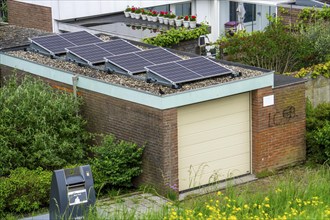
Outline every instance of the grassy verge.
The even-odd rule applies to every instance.
[[[165,215],[163,219],[259,219],[330,219],[330,189],[329,185],[330,177],[330,167],[324,166],[316,169],[304,168],[299,168],[288,170],[281,174],[238,187],[230,187],[224,191],[211,194],[195,199],[191,200],[172,208],[171,212]]]
[[[228,187],[225,191],[213,193],[188,200],[178,203],[168,204],[158,211],[150,211],[138,217],[140,219],[168,219],[172,220],[177,219],[330,219],[330,189],[329,185],[330,179],[330,169],[327,165],[316,168],[296,168],[285,171],[278,175],[262,179],[252,183],[236,187]],[[115,214],[107,219],[123,219],[123,215],[127,219],[136,219],[137,216],[131,215],[124,208],[121,212],[113,213]]]

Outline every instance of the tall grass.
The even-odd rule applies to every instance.
[[[316,169],[304,168],[287,170],[282,174],[239,187],[233,187],[231,186],[222,192],[213,193],[205,196],[186,201],[178,206],[172,208],[171,212],[165,214],[164,219],[261,219],[330,219],[330,170],[329,166],[323,166]]]
[[[131,210],[124,206],[118,208],[109,212],[105,215],[100,214],[99,210],[97,216],[94,211],[89,213],[88,219],[96,220],[115,219],[133,219],[164,219],[168,220],[185,219],[284,219],[330,219],[330,166],[321,166],[317,168],[296,168],[285,171],[278,175],[259,180],[254,182],[239,186],[228,186],[226,190],[210,193],[206,195],[189,199],[181,202],[168,203],[156,211],[152,210],[142,213],[138,210]]]

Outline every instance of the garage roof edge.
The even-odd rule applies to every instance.
[[[244,79],[240,79],[226,83],[211,86],[183,92],[162,96],[135,89],[113,84],[88,77],[79,75],[78,88],[84,89],[132,102],[162,110],[179,107],[186,105],[192,104],[233,95],[271,86],[274,87],[274,72],[270,72],[258,76]],[[70,85],[72,85],[72,78],[75,74],[57,69],[33,62],[1,53],[0,54],[0,64],[21,70],[39,76]]]

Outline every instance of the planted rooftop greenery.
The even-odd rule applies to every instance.
[[[208,25],[203,24],[202,25],[192,30],[188,29],[182,27],[177,29],[173,28],[163,33],[158,35],[155,37],[147,38],[143,39],[143,42],[149,44],[157,46],[168,47],[170,47],[179,43],[180,42],[189,40],[198,39],[200,35],[205,35],[209,33],[208,29]]]

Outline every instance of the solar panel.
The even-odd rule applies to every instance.
[[[109,63],[116,66],[118,68],[117,72],[125,74],[126,73],[131,74],[140,73],[145,71],[144,67],[149,65],[153,65],[155,64],[143,58],[135,53],[129,53],[129,54],[107,57],[106,60],[106,67],[108,67],[108,69],[112,70],[116,67],[114,67],[107,65]]]
[[[102,44],[102,48],[110,52],[111,54],[109,55],[116,55],[133,52],[141,51],[143,50],[139,48],[125,40],[119,39],[111,41]]]
[[[58,36],[60,36],[67,40],[76,45],[83,45],[87,44],[103,42],[101,39],[90,33],[86,31],[79,31],[77,32],[73,32],[61,34]]]
[[[89,43],[103,42],[102,40],[91,34],[86,31],[80,31],[78,32],[66,33],[62,34],[58,34],[47,36],[38,37],[30,39],[31,43],[31,48],[38,52],[47,53],[54,55],[65,53],[65,48]]]
[[[156,48],[154,49],[147,50],[140,52],[137,53],[137,54],[147,60],[155,64],[159,64],[169,62],[177,61],[182,60],[182,58],[175,54],[165,49],[161,48]]]
[[[161,48],[152,49],[138,52],[131,53],[115,56],[105,57],[106,61],[106,68],[110,70],[116,71],[120,73],[127,74],[134,74],[138,73],[145,72],[144,66],[148,66],[163,63],[175,61],[182,60],[179,56],[165,49]]]
[[[141,51],[141,49],[126,41],[121,39],[111,41],[92,44],[70,47],[66,48],[67,52],[67,55],[68,59],[69,59],[81,62],[87,63],[91,65],[104,62],[104,57],[132,52],[137,51]]]
[[[198,58],[193,58],[185,60],[169,63],[155,65],[144,67],[147,71],[148,79],[162,83],[171,85],[175,85],[188,82],[209,78],[216,76],[226,75],[232,73],[232,71],[209,59],[205,57],[196,57]]]
[[[35,38],[31,39],[31,47],[37,51],[43,50],[45,53],[49,53],[53,55],[59,54],[61,53],[65,53],[65,48],[67,47],[74,46],[76,45],[64,39],[58,35],[50,35],[52,36],[47,36]]]

